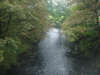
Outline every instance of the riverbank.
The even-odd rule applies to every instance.
[[[19,55],[19,60],[18,61],[19,63],[17,65],[13,66],[12,67],[10,70],[9,69],[6,75],[23,75],[21,74],[27,75],[28,70],[32,67],[37,65],[38,63],[38,66],[40,62],[38,61],[40,60],[39,56],[38,47],[35,47],[33,50],[33,48],[29,50],[28,51],[23,53],[24,54]]]
[[[100,67],[100,60],[99,62],[100,57],[95,57],[91,59],[85,59],[81,58],[77,59],[76,57],[66,56],[66,52],[70,49],[67,47],[69,46],[65,47],[64,42],[65,42],[63,36],[62,38],[62,34],[60,34],[59,29],[53,28],[51,28],[46,34],[46,35],[40,42],[38,48],[34,49],[36,50],[31,49],[28,53],[24,53],[24,54],[19,57],[21,57],[19,61],[22,63],[19,66],[12,68],[13,69],[8,72],[8,75],[100,75],[100,71],[99,73]]]

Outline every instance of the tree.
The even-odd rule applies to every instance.
[[[45,31],[48,26],[48,15],[47,11],[45,7],[45,0],[0,0],[0,12],[1,10],[0,15],[0,74],[2,73],[6,73],[5,71],[11,68],[12,65],[16,65],[18,61],[17,60],[17,59],[20,53],[21,54],[25,52],[30,48],[36,46],[38,42],[39,42],[41,38],[42,40],[43,34],[41,33],[45,32]]]
[[[72,40],[70,40],[77,44],[77,49],[79,50],[73,50],[72,52],[77,54],[86,56],[90,56],[94,54],[98,53],[99,49],[99,46],[98,46],[100,42],[99,43],[99,39],[100,41],[99,36],[100,38],[99,34],[100,30],[99,32],[99,13],[98,15],[99,9],[99,4],[100,4],[99,0],[69,0],[68,3],[69,1],[68,5],[69,3],[69,8],[71,12],[70,16],[65,20],[62,26],[63,26],[63,30],[64,29],[66,34],[69,34],[72,38]],[[93,46],[96,45],[96,47]]]

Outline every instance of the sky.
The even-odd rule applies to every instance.
[[[59,4],[57,3],[62,3],[63,4],[67,3],[66,0],[52,0],[52,3],[56,6]]]

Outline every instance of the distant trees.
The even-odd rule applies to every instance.
[[[62,23],[63,23],[64,19],[68,16],[69,16],[69,12],[70,13],[68,8],[67,10],[67,2],[66,4],[65,0],[60,0],[62,1],[56,0],[46,0],[46,5],[50,14],[50,19],[54,21],[53,22],[58,26]]]

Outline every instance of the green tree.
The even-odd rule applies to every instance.
[[[0,0],[0,75],[7,72],[4,72],[8,69],[10,69],[12,65],[16,65],[18,62],[18,58],[19,54],[23,54],[21,53],[28,51],[29,48],[32,48],[32,46],[36,46],[36,44],[41,40],[43,36],[43,31],[44,33],[49,24],[48,23],[48,13],[45,6],[45,0],[38,0],[40,1],[36,0]]]
[[[72,41],[77,44],[77,48],[78,50],[73,49],[75,50],[71,51],[75,54],[83,55],[88,56],[94,55],[94,54],[98,53],[99,49],[99,43],[100,45],[99,39],[100,41],[99,36],[100,38],[99,34],[100,30],[99,32],[99,9],[100,11],[99,7],[100,1],[98,0],[69,0],[69,8],[71,12],[68,18],[64,21],[63,25],[62,25],[64,30],[66,34],[72,37],[71,40]]]

